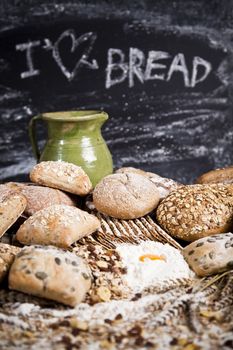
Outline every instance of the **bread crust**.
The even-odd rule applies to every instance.
[[[233,166],[231,166],[229,167],[221,168],[213,170],[210,171],[203,174],[197,178],[195,182],[198,184],[215,184],[219,183],[226,184],[233,184]]]
[[[144,176],[152,181],[156,186],[158,190],[161,199],[165,198],[169,193],[179,187],[181,184],[171,179],[165,178],[160,176],[160,175],[142,170],[137,168],[131,167],[124,167],[119,169],[114,173],[133,173],[138,174]]]
[[[38,164],[31,170],[30,175],[30,180],[35,183],[46,186],[62,190],[71,193],[78,195],[83,196],[87,195],[92,189],[92,185],[90,180],[88,176],[81,167],[68,162],[60,161],[45,161]]]
[[[11,190],[12,189],[7,189],[3,186],[0,190],[0,237],[2,237],[7,230],[12,226],[24,211],[26,207],[27,203],[26,199],[23,195]]]
[[[21,225],[16,234],[17,240],[21,243],[27,245],[39,244],[44,245],[52,245],[65,248],[71,246],[76,241],[96,231],[100,226],[100,222],[95,216],[77,208],[64,205],[54,205],[37,212],[31,216]]]
[[[21,183],[12,182],[4,184],[13,190],[18,192],[22,194],[27,200],[27,205],[24,214],[29,217],[38,211],[43,209],[52,205],[61,204],[72,206],[76,206],[77,202],[71,195],[60,190],[48,187],[27,183]]]
[[[16,256],[15,260],[10,270],[9,277],[9,288],[29,294],[54,300],[70,306],[74,306],[81,302],[84,298],[86,293],[91,287],[91,272],[88,265],[84,260],[73,253],[64,251],[55,247],[47,246],[48,247],[34,246],[23,248],[20,253]]]
[[[202,277],[222,272],[233,268],[233,233],[227,233],[223,234],[218,234],[207,237],[200,239],[190,244],[183,249],[183,254],[190,267],[194,270],[197,275]]]
[[[145,215],[155,209],[159,202],[160,198],[157,188],[151,181],[142,175],[130,173],[123,174],[115,174],[107,176],[97,185],[93,192],[93,199],[94,205],[99,212],[120,219],[134,219]]]
[[[3,281],[7,274],[13,262],[16,255],[21,249],[21,248],[13,246],[8,244],[2,243],[0,243],[0,283]]]
[[[233,193],[231,185],[211,184],[213,185],[195,185],[183,186],[174,191],[163,200],[158,207],[156,213],[156,217],[159,224],[172,236],[188,241],[193,241],[203,237],[212,235],[218,233],[222,233],[230,231],[233,225]]]

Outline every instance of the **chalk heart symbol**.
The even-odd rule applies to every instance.
[[[62,72],[66,77],[68,81],[72,81],[76,75],[79,68],[83,65],[85,65],[91,69],[98,69],[98,63],[94,58],[91,63],[87,60],[93,47],[93,45],[97,37],[96,33],[90,32],[86,33],[76,38],[74,30],[68,30],[63,32],[55,43],[53,47],[53,56],[55,60]],[[59,47],[61,42],[67,38],[71,39],[72,44],[71,45],[71,49],[70,51],[72,54],[76,52],[81,44],[89,41],[89,45],[84,48],[81,57],[77,62],[73,70],[71,71],[67,69],[63,62],[60,52]]]

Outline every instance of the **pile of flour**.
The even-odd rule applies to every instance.
[[[144,289],[150,287],[158,287],[171,280],[186,278],[191,278],[195,275],[190,269],[179,250],[167,244],[151,241],[143,241],[139,245],[127,244],[129,243],[118,244],[116,248],[117,251],[121,257],[124,265],[127,269],[127,274],[123,277],[128,286],[136,293],[140,292]],[[157,256],[162,258],[157,260],[152,260],[149,258],[144,258],[148,255]]]

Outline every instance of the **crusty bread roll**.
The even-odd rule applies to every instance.
[[[180,184],[174,180],[162,177],[161,176],[154,173],[143,171],[143,170],[132,167],[124,167],[117,170],[116,173],[134,173],[139,174],[146,177],[152,181],[156,186],[160,195],[160,199],[162,199],[166,197],[169,193],[180,186]]]
[[[92,185],[90,180],[88,176],[81,167],[68,162],[60,161],[45,161],[38,164],[31,170],[30,174],[30,178],[32,182],[46,186],[66,191],[77,195],[84,196],[88,194],[92,190]]]
[[[24,211],[26,207],[27,203],[26,199],[23,195],[13,192],[15,191],[8,190],[4,188],[1,193],[1,190],[0,193],[0,237],[12,226]]]
[[[28,245],[36,244],[47,245],[54,245],[60,247],[69,247],[76,241],[96,231],[100,226],[99,220],[93,215],[74,207],[63,205],[54,205],[37,212],[26,220],[20,227],[16,234],[16,239],[23,244]]]
[[[197,178],[195,182],[199,184],[213,184],[217,183],[228,184],[233,184],[233,166],[228,167],[219,169],[212,170],[208,172],[203,174]]]
[[[15,255],[22,249],[8,244],[0,243],[0,283],[2,282],[9,270],[12,263],[13,263]]]
[[[49,246],[45,247],[38,246],[24,247],[16,257],[9,273],[9,288],[22,292],[37,296],[46,298],[60,302],[67,305],[74,306],[79,303],[84,299],[86,292],[91,288],[91,272],[88,265],[84,260],[73,253],[64,251],[54,247]]]
[[[19,193],[23,194],[27,201],[27,205],[24,214],[28,216],[32,215],[36,212],[52,205],[61,204],[73,206],[76,206],[76,201],[69,194],[57,189],[46,187],[28,183],[21,183],[9,182],[4,185],[12,189],[19,192]]]
[[[213,274],[222,272],[229,269],[233,269],[233,233],[226,233],[224,234],[218,234],[203,238],[196,241],[190,244],[183,249],[183,254],[186,260],[190,266],[195,272],[199,276],[205,276]]]
[[[5,182],[4,184],[0,184],[0,198],[4,198],[3,197],[11,194],[15,194],[18,193],[17,189],[13,186],[8,186]]]
[[[226,185],[212,184],[214,185],[195,185],[183,186],[174,191],[163,200],[157,208],[156,215],[158,222],[170,235],[188,241],[193,241],[200,238],[218,233],[228,232],[232,228],[233,222],[233,195],[232,186]]]
[[[151,181],[142,175],[130,173],[123,174],[115,174],[107,176],[99,182],[93,192],[93,199],[94,205],[98,211],[113,217],[121,219],[134,219],[145,215],[154,209],[155,209],[159,202],[160,198],[157,188]]]

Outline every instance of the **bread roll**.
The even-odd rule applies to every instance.
[[[91,272],[88,265],[84,260],[73,253],[67,252],[57,248],[49,246],[45,247],[38,246],[24,247],[16,257],[15,260],[10,270],[9,277],[9,288],[22,292],[37,296],[46,298],[60,302],[67,305],[74,306],[79,303],[84,299],[86,292],[91,288]]]
[[[92,185],[90,180],[88,176],[81,167],[73,164],[62,161],[46,161],[38,164],[31,170],[30,174],[30,178],[32,182],[46,186],[66,191],[77,195],[84,196],[88,194],[92,190]]]
[[[27,205],[24,214],[28,216],[32,215],[36,212],[52,205],[61,204],[73,206],[76,206],[76,201],[67,193],[65,193],[57,189],[26,183],[18,183],[10,182],[5,185],[24,195],[27,200]]]
[[[27,203],[26,198],[22,195],[14,192],[10,190],[5,189],[1,192],[0,190],[0,237],[2,237],[5,232],[12,226],[24,211],[26,207]]]
[[[207,276],[215,273],[219,273],[229,269],[233,269],[233,233],[226,233],[224,234],[218,234],[203,238],[196,241],[190,244],[183,249],[183,254],[186,260],[190,266],[195,272],[199,276]]]
[[[95,208],[100,212],[119,219],[134,219],[145,215],[155,209],[159,202],[160,198],[157,188],[151,181],[142,175],[130,173],[123,174],[115,174],[107,176],[97,185],[93,192],[93,200]]]
[[[213,184],[217,183],[228,184],[233,184],[233,166],[228,167],[219,169],[212,170],[208,172],[203,174],[197,178],[195,182],[199,184]]]
[[[131,167],[124,167],[117,170],[116,173],[135,173],[146,177],[152,181],[156,186],[158,190],[161,199],[165,198],[169,193],[179,187],[180,185],[179,183],[171,179],[165,178],[158,175],[154,173],[143,171],[143,170]]]
[[[158,222],[170,235],[188,241],[193,241],[200,238],[218,233],[228,232],[232,228],[233,222],[233,197],[232,186],[226,185],[197,185],[183,186],[174,191],[163,200],[157,208],[156,215]]]
[[[0,243],[0,283],[3,281],[10,268],[10,267],[14,260],[15,255],[22,249],[8,244]]]
[[[8,186],[9,183],[3,183],[5,184],[0,184],[0,198],[2,198],[6,196],[11,194],[15,194],[18,193],[17,188],[14,187],[16,186]]]
[[[69,247],[76,241],[96,231],[100,226],[99,220],[93,215],[74,207],[63,205],[54,205],[37,212],[26,220],[20,227],[16,234],[16,239],[23,244],[28,245],[34,244],[49,245],[54,245],[60,247]]]

